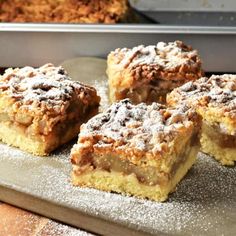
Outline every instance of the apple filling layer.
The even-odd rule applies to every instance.
[[[166,103],[166,95],[170,92],[176,87],[182,85],[183,81],[179,82],[175,81],[167,81],[159,79],[159,80],[154,81],[156,80],[151,81],[151,83],[146,85],[145,84],[139,87],[135,88],[126,89],[116,94],[116,100],[121,100],[125,98],[129,98],[134,104],[137,104],[145,101],[145,102],[149,104],[153,102]],[[111,100],[115,100],[113,99],[111,98]]]
[[[88,159],[87,157],[83,157],[86,159],[81,159],[79,164],[75,167],[75,175],[80,176],[78,175],[88,174],[93,171],[100,170],[110,172],[115,172],[122,173],[122,175],[129,175],[133,174],[136,178],[140,184],[148,185],[149,186],[153,186],[157,185],[162,186],[167,185],[170,180],[174,177],[178,169],[190,158],[195,158],[198,152],[199,148],[199,144],[198,140],[197,135],[193,135],[190,141],[186,145],[180,154],[175,158],[176,160],[170,169],[169,173],[162,172],[158,171],[156,167],[152,166],[140,166],[133,164],[127,160],[119,158],[119,156],[111,154],[101,155],[96,155],[96,153]]]
[[[236,148],[236,135],[230,135],[225,133],[221,130],[219,126],[216,125],[212,126],[208,125],[205,121],[204,123],[204,128],[203,130],[206,135],[210,138],[215,141],[216,144],[223,148]]]
[[[212,156],[217,160],[218,160],[224,165],[234,165],[234,161],[236,161],[236,135],[231,135],[224,133],[224,131],[220,129],[220,127],[215,125],[213,126],[210,125],[205,122],[204,121],[202,126],[201,143],[201,147],[202,151]]]
[[[27,142],[31,144],[35,148],[34,154],[39,155],[44,155],[50,152],[60,145],[64,144],[73,138],[77,136],[80,128],[80,125],[92,116],[97,113],[98,107],[82,107],[82,103],[81,106],[77,106],[78,109],[78,113],[68,113],[68,117],[72,117],[66,121],[68,122],[59,122],[53,126],[54,127],[50,130],[47,129],[47,125],[44,121],[40,121],[35,125],[30,117],[26,115],[22,116],[17,116],[17,119],[13,122],[7,114],[0,114],[0,127],[2,132],[0,132],[0,140],[9,144],[15,146],[19,147],[27,151],[30,150],[30,145],[26,144],[26,148],[24,143],[16,141],[27,137]],[[5,133],[10,134],[6,137]],[[19,136],[16,140],[15,136]],[[31,119],[31,123],[27,123],[30,121]],[[79,114],[79,116],[75,114]],[[25,121],[28,120],[28,122]]]

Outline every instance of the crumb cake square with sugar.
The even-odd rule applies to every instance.
[[[174,106],[180,103],[185,103],[196,110],[198,114],[202,117],[203,121],[200,143],[202,151],[214,157],[224,165],[233,165],[236,160],[236,75],[225,74],[223,75],[213,75],[209,78],[204,77],[194,82],[190,82],[175,90],[169,94],[167,100],[169,105]]]
[[[36,155],[46,155],[61,145],[69,141],[77,136],[79,132],[80,125],[93,115],[97,114],[100,99],[95,89],[70,79],[65,70],[61,67],[56,67],[51,64],[47,64],[38,68],[27,67],[12,69],[7,69],[4,75],[0,77],[0,140],[9,145],[11,145]]]
[[[59,0],[26,0],[2,0],[0,3],[0,22],[23,22],[55,23],[108,23],[129,22],[133,21],[134,16],[128,0]]]
[[[72,181],[75,186],[90,187],[108,191],[112,191],[120,193],[158,201],[163,201],[167,199],[169,193],[174,190],[177,185],[194,163],[199,149],[198,133],[200,121],[197,115],[190,110],[183,106],[175,109],[170,109],[161,104],[155,103],[151,105],[147,105],[143,103],[136,105],[131,104],[129,100],[126,99],[112,105],[109,109],[102,113],[97,115],[81,126],[81,131],[79,135],[78,142],[72,149],[71,154],[71,161],[73,166],[72,177]]]
[[[162,42],[157,43],[157,45],[145,46],[141,45],[131,49],[127,48],[117,49],[109,54],[107,60],[107,71],[109,87],[109,93],[110,101],[114,102],[128,97],[133,103],[147,102],[145,103],[158,102],[165,103],[166,95],[168,93],[175,88],[189,81],[198,79],[203,75],[203,71],[201,67],[201,61],[196,50],[194,50],[180,41],[166,43]]]

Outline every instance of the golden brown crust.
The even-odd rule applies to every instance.
[[[202,152],[206,153],[211,156],[212,156],[217,160],[223,165],[232,166],[236,161],[236,154],[235,156],[236,150],[236,136],[223,133],[219,127],[211,126],[209,125],[205,122],[203,122],[201,132],[201,140],[200,138]]]
[[[196,81],[187,83],[184,85],[172,91],[168,96],[167,100],[168,104],[174,106],[177,104],[185,102],[190,106],[197,110],[198,113],[202,116],[204,120],[211,125],[216,125],[220,126],[221,131],[228,134],[235,135],[236,133],[236,75],[226,74],[224,75],[213,75],[209,78],[204,77]]]
[[[5,22],[40,22],[63,23],[114,23],[128,20],[130,16],[130,9],[129,5],[128,0],[60,0],[48,0],[44,1],[38,0],[4,0],[0,2],[0,21]]]
[[[105,112],[94,117],[81,127],[81,131],[79,136],[78,143],[72,148],[72,163],[78,163],[82,160],[84,155],[89,162],[89,155],[95,152],[98,155],[103,155],[110,152],[114,155],[118,155],[121,159],[128,160],[132,163],[137,165],[162,166],[161,168],[172,163],[174,157],[170,157],[170,153],[178,152],[183,148],[183,144],[196,131],[193,120],[197,119],[194,113],[182,107],[175,109],[169,109],[162,105],[155,103],[149,106],[143,103],[138,105],[133,105],[127,100],[123,100],[118,103],[114,104]],[[73,153],[75,154],[73,158]]]

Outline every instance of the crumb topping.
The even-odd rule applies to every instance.
[[[16,0],[4,0],[0,2],[0,21],[5,22],[35,22],[78,23],[114,23],[129,20],[129,13],[130,9],[129,4],[127,0],[59,0]]]
[[[196,81],[192,81],[185,84],[179,88],[175,89],[173,94],[177,93],[181,96],[181,100],[190,100],[192,103],[210,107],[216,107],[224,109],[224,111],[234,111],[236,116],[236,75],[228,74],[222,75],[212,75],[210,78],[204,77]]]
[[[94,117],[82,126],[80,135],[79,136],[79,141],[90,137],[94,138],[96,147],[103,147],[110,146],[114,144],[117,145],[116,149],[125,149],[129,147],[142,151],[150,151],[154,153],[165,151],[172,145],[172,141],[175,140],[179,133],[180,133],[187,129],[191,129],[192,131],[193,124],[190,118],[190,111],[185,106],[175,109],[169,109],[162,105],[154,102],[152,105],[147,105],[143,103],[136,105],[131,104],[127,98],[113,105],[105,112]]]
[[[61,67],[56,67],[52,64],[47,64],[35,69],[31,67],[25,67],[21,69],[7,69],[4,75],[0,79],[0,90],[1,96],[5,95],[10,98],[17,107],[23,106],[34,110],[38,108],[38,110],[43,111],[48,110],[48,111],[53,109],[56,113],[60,113],[62,108],[68,107],[70,101],[77,98],[81,100],[86,105],[89,101],[91,93],[96,94],[96,91],[92,87],[86,86],[78,82],[72,81],[67,74],[67,72]]]
[[[180,41],[174,41],[176,42],[163,43],[165,42],[160,42],[155,45],[146,46],[142,45],[135,47],[131,49],[126,48],[120,49],[116,49],[114,52],[115,55],[118,55],[119,59],[119,65],[124,68],[136,68],[137,66],[144,65],[155,66],[159,69],[163,69],[168,70],[176,68],[183,65],[187,68],[195,68],[200,66],[200,62],[197,51],[186,45]]]
[[[200,114],[205,122],[210,125],[219,128],[220,132],[229,135],[236,135],[236,75],[228,74],[222,75],[213,75],[209,78],[204,77],[194,82],[189,82],[182,86],[173,90],[167,97],[167,102],[170,106],[174,106],[179,104],[184,103],[196,110],[198,114]]]

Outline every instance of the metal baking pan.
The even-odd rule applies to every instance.
[[[131,6],[141,11],[187,11],[204,12],[202,11],[209,12],[231,12],[232,10],[236,11],[236,4],[235,0],[198,0],[200,1],[192,0],[129,0],[131,4]]]
[[[194,26],[192,25],[199,26],[223,26],[221,27],[230,26],[235,26],[236,24],[236,13],[234,12],[204,12],[182,11],[171,11],[173,12],[165,11],[147,11],[143,13],[143,14],[147,16],[155,22],[155,21],[163,25],[185,25]]]
[[[33,156],[15,148],[0,143],[0,200],[7,202],[20,207],[37,213],[78,227],[93,232],[103,235],[146,235],[150,234],[161,235],[177,235],[186,236],[191,235],[195,236],[204,235],[212,236],[219,235],[234,235],[236,231],[236,168],[223,167],[211,157],[199,153],[196,163],[186,176],[177,187],[177,191],[171,194],[167,202],[161,203],[124,196],[118,194],[105,192],[87,188],[73,187],[70,181],[70,174],[72,167],[70,160],[70,150],[75,140],[64,146],[47,157],[42,158]],[[78,78],[82,81],[96,87],[99,94],[102,98],[101,103],[104,108],[107,102],[107,79],[105,74],[106,60],[91,58],[79,58],[64,62],[63,65],[73,79]]]
[[[209,72],[236,72],[235,62],[236,60],[236,49],[234,46],[236,42],[236,27],[215,27],[181,26],[149,25],[90,25],[34,24],[22,24],[2,23],[0,26],[0,67],[21,66],[29,65],[36,66],[49,62],[57,64],[66,59],[81,56],[95,56],[105,58],[110,51],[120,47],[132,47],[141,44],[149,45],[150,44],[155,44],[159,41],[168,41],[181,40],[197,49],[201,56],[205,70]]]
[[[161,24],[170,25],[182,25],[221,26],[236,26],[236,2],[232,0],[222,1],[224,0],[206,0],[202,1],[190,0],[151,0],[130,0],[132,7],[136,9],[140,12],[157,22]]]

